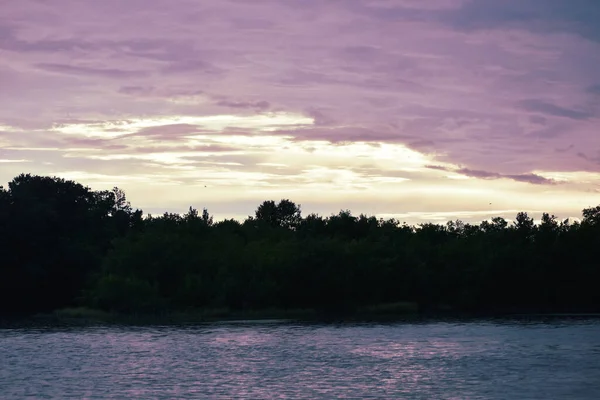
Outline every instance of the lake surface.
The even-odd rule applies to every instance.
[[[45,328],[0,329],[0,399],[46,398],[111,399],[234,398],[395,398],[418,399],[600,399],[600,319],[556,320],[512,320],[477,322],[438,322],[371,324],[317,324],[274,322],[233,322],[190,326]]]

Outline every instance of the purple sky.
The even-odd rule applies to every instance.
[[[327,215],[345,209],[409,221],[481,220],[497,214],[512,218],[517,211],[550,212],[562,217],[579,216],[583,207],[600,204],[600,0],[44,0],[0,0],[0,184],[23,172],[57,175],[100,189],[116,186],[123,188],[134,205],[152,213],[207,207],[218,218],[248,216],[262,200],[288,198],[302,204],[303,210]]]

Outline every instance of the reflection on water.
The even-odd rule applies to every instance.
[[[579,321],[452,323],[443,322],[412,324],[354,324],[324,325],[283,323],[224,323],[185,327],[111,327],[27,329],[0,329],[0,399],[42,398],[132,398],[155,399],[186,398],[341,398],[490,399],[600,399],[600,321],[591,319]]]

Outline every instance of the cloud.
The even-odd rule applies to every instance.
[[[592,85],[587,88],[587,92],[596,95],[600,95],[600,84],[595,84],[597,85]]]
[[[426,168],[443,171],[449,171],[449,168],[444,166],[436,165],[425,165],[425,169]]]
[[[77,66],[61,64],[45,63],[39,63],[34,65],[37,68],[46,71],[60,73],[70,75],[81,75],[96,76],[119,79],[143,75],[148,73],[144,71],[140,71],[126,70],[110,68],[99,68],[83,66]]]
[[[548,115],[568,118],[578,120],[588,119],[593,117],[594,113],[592,113],[565,108],[537,99],[527,99],[519,102],[517,105],[528,111],[537,112]]]
[[[595,180],[582,180],[582,174],[600,172],[596,151],[600,146],[597,130],[600,49],[596,1],[540,0],[395,0],[291,1],[193,0],[140,0],[89,2],[20,0],[3,5],[0,20],[0,102],[0,159],[27,160],[31,172],[73,175],[92,184],[120,183],[141,207],[188,207],[183,203],[201,200],[237,215],[266,197],[287,195],[320,212],[355,206],[357,212],[443,214],[489,211],[487,198],[494,197],[498,210],[538,209],[569,214],[580,208],[583,197],[589,202]],[[20,173],[23,163],[2,163],[0,182]],[[201,180],[210,181],[209,194]]]
[[[201,133],[202,131],[221,132],[225,130],[238,128],[250,130],[255,132],[266,131],[274,131],[287,127],[300,127],[310,126],[312,120],[304,116],[284,113],[266,113],[253,115],[217,115],[195,116],[184,115],[170,116],[156,116],[152,118],[141,118],[117,120],[95,121],[89,122],[85,121],[65,122],[56,123],[52,126],[51,131],[65,135],[102,138],[126,136],[157,137],[167,140],[171,137],[190,136],[194,133]]]
[[[99,46],[93,43],[74,38],[64,39],[43,39],[34,41],[22,40],[18,38],[18,30],[15,26],[5,25],[0,25],[0,49],[20,53],[49,53],[69,51],[77,51],[82,50],[93,51],[98,50]]]
[[[261,111],[267,110],[271,105],[265,100],[252,102],[244,101],[218,100],[215,104],[222,107],[238,109],[252,109],[256,110]]]
[[[547,178],[533,173],[515,174],[503,174],[494,172],[479,170],[475,170],[467,168],[454,168],[438,165],[426,165],[425,168],[436,170],[456,173],[465,176],[474,178],[487,180],[488,179],[508,179],[520,182],[538,185],[545,184],[555,184],[556,182],[552,179]]]
[[[517,28],[529,30],[536,32],[564,32],[573,33],[590,40],[600,41],[600,28],[597,23],[600,18],[600,6],[596,0],[579,0],[575,2],[568,0],[505,0],[501,1],[489,0],[471,0],[464,2],[462,7],[447,12],[443,17],[459,27],[467,29],[486,29]]]
[[[189,136],[193,134],[201,131],[200,127],[194,124],[184,123],[178,124],[169,124],[153,126],[145,126],[138,130],[130,134],[130,135],[158,141],[171,141]]]
[[[118,92],[126,95],[143,96],[150,95],[154,90],[155,89],[151,86],[123,86],[119,88]]]
[[[184,73],[199,73],[201,72],[209,74],[216,74],[225,72],[222,68],[219,68],[212,64],[208,62],[202,60],[196,59],[190,58],[192,59],[182,59],[174,61],[170,61],[160,70],[164,75],[168,75]]]
[[[543,177],[532,173],[527,174],[511,175],[507,175],[504,177],[520,182],[524,182],[534,184],[555,184],[555,181]]]
[[[462,168],[455,171],[458,173],[467,176],[479,178],[484,179],[499,179],[503,177],[501,174],[497,173],[489,172],[487,171],[473,170],[466,168]]]

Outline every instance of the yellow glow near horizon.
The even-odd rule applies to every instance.
[[[443,221],[457,219],[480,221],[492,216],[502,216],[510,220],[519,211],[527,211],[535,218],[539,218],[542,211],[557,214],[561,219],[579,215],[580,210],[600,201],[600,197],[596,195],[584,198],[580,191],[556,190],[549,192],[547,187],[508,180],[484,180],[470,179],[456,186],[443,178],[425,185],[417,180],[409,179],[366,176],[351,170],[315,166],[302,169],[297,165],[286,166],[293,169],[289,174],[275,174],[268,172],[277,170],[277,165],[262,171],[231,170],[227,165],[218,166],[192,167],[188,165],[183,168],[150,169],[146,172],[126,176],[113,174],[88,173],[84,171],[54,171],[54,175],[106,188],[117,185],[123,188],[134,205],[142,208],[167,209],[185,211],[190,204],[196,207],[208,206],[209,210],[216,204],[231,203],[231,215],[239,213],[239,206],[234,206],[235,202],[245,202],[248,215],[252,214],[253,206],[267,199],[289,198],[304,205],[305,214],[316,211],[323,215],[336,212],[340,209],[350,208],[356,215],[364,212],[382,217],[393,217],[415,223],[419,221]],[[367,208],[360,208],[355,204],[366,204]],[[536,204],[535,209],[531,209],[530,204]]]
[[[289,198],[300,203],[327,205],[333,213],[341,208],[349,208],[357,214],[371,211],[381,216],[392,215],[414,221],[432,220],[437,221],[460,218],[474,219],[498,215],[508,216],[535,204],[535,208],[558,214],[575,215],[574,211],[600,202],[600,195],[590,190],[590,185],[600,183],[600,173],[585,172],[535,171],[531,173],[556,181],[557,185],[534,185],[509,179],[480,179],[459,174],[460,166],[445,162],[438,155],[419,152],[399,143],[386,143],[365,141],[335,142],[310,137],[313,120],[300,114],[274,113],[249,116],[216,115],[200,117],[179,116],[133,119],[129,120],[55,125],[50,132],[81,138],[114,138],[109,149],[93,148],[95,141],[65,139],[64,148],[14,148],[18,150],[33,150],[59,152],[61,157],[69,160],[70,169],[61,171],[57,161],[46,171],[53,175],[107,188],[117,185],[124,189],[135,206],[186,210],[189,205],[236,203],[248,204],[269,199]],[[164,135],[144,134],[144,128],[154,128],[153,133],[161,132],[161,127],[165,127]],[[95,160],[93,172],[86,172],[85,160]],[[8,170],[10,163],[24,162],[28,160],[0,160]],[[188,134],[185,128],[169,127],[178,124],[190,125]],[[168,141],[168,128],[178,132]],[[428,168],[428,165],[441,165],[445,170]],[[366,208],[354,210],[356,203]],[[239,209],[231,209],[231,215],[239,213]]]
[[[410,149],[404,145],[400,144],[379,143],[359,141],[355,142],[336,144],[326,141],[314,141],[306,140],[297,145],[304,149],[309,149],[312,154],[334,157],[345,158],[365,158],[373,161],[387,163],[391,162],[396,163],[400,161],[405,165],[415,165],[422,166],[431,161],[431,158],[422,153]]]

